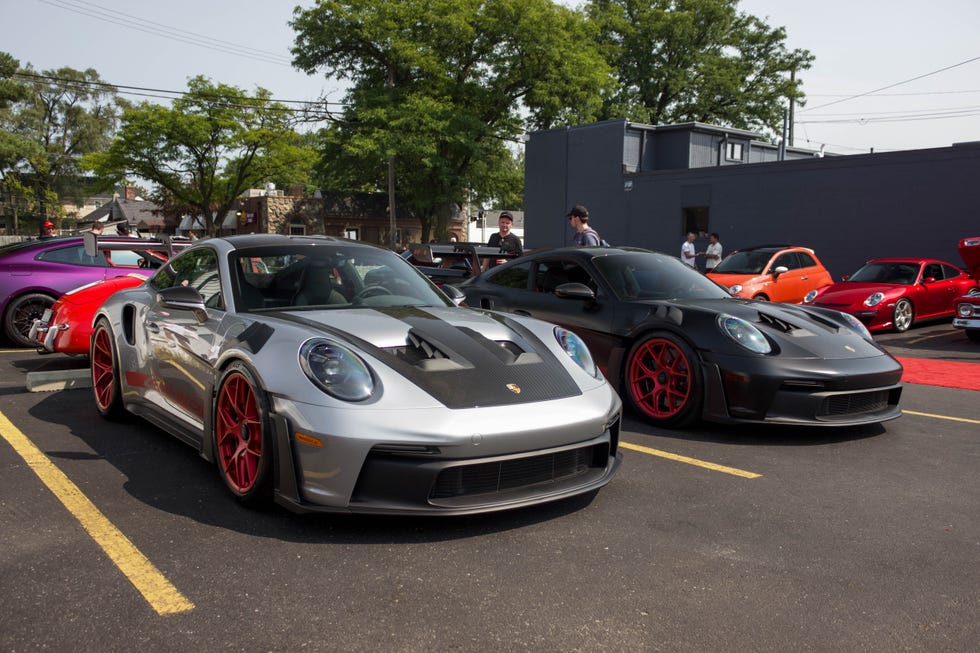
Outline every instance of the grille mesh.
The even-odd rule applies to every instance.
[[[430,495],[431,498],[445,498],[494,493],[563,480],[586,473],[592,467],[599,466],[596,461],[602,461],[603,466],[608,456],[608,445],[602,444],[588,447],[516,459],[457,466],[441,471]]]
[[[888,408],[889,390],[877,390],[862,393],[844,394],[832,396],[824,400],[820,413],[821,416],[846,416],[876,412]]]

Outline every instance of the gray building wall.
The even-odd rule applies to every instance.
[[[869,258],[892,256],[928,256],[960,264],[956,248],[959,238],[980,234],[980,142],[943,148],[738,165],[632,173],[624,172],[624,123],[619,121],[532,134],[526,149],[525,247],[534,248],[569,245],[573,232],[564,216],[572,205],[580,203],[590,208],[590,224],[611,244],[644,247],[678,255],[684,236],[683,207],[708,206],[708,231],[717,231],[727,253],[743,246],[781,242],[812,247],[835,278],[854,271]],[[674,157],[674,133],[666,147]],[[653,157],[663,164],[660,150]],[[698,239],[699,250],[707,239]]]

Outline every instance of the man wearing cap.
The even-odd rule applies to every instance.
[[[45,221],[42,226],[42,234],[39,239],[49,239],[55,236],[55,224],[49,221]]]
[[[567,217],[571,225],[576,231],[573,240],[573,244],[577,246],[600,246],[601,242],[601,238],[597,232],[588,225],[589,215],[587,208],[582,205],[576,205],[568,212]]]
[[[507,211],[502,211],[498,218],[498,233],[494,233],[489,237],[487,245],[490,247],[498,247],[503,252],[514,253],[519,256],[523,254],[523,249],[520,239],[510,231],[513,223],[513,217],[511,213]]]

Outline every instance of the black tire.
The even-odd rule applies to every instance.
[[[272,499],[274,445],[269,417],[269,403],[254,374],[246,364],[235,361],[223,372],[217,386],[213,409],[213,430],[214,458],[222,481],[239,502],[250,507],[265,507]]]
[[[654,332],[643,337],[632,346],[626,359],[623,372],[623,389],[629,405],[639,414],[654,425],[667,428],[679,428],[689,425],[699,418],[703,402],[704,388],[699,359],[693,350],[683,339],[669,332]]]
[[[127,413],[122,402],[118,354],[112,329],[106,319],[102,318],[96,323],[90,343],[89,357],[93,391],[96,407],[103,418],[114,421],[121,421],[126,417]]]
[[[980,329],[966,329],[966,332],[968,339],[974,342],[980,342]]]
[[[37,346],[37,342],[31,340],[28,335],[35,319],[40,319],[46,309],[50,308],[55,302],[55,298],[43,293],[27,293],[12,300],[8,306],[4,318],[4,329],[7,336],[16,346],[22,347],[33,348]]]
[[[767,295],[763,294],[759,294],[755,295],[752,299],[759,301],[766,301],[766,302],[770,301],[769,297]]]
[[[893,315],[893,329],[895,332],[902,333],[908,330],[914,322],[915,318],[914,308],[910,300],[901,297],[895,304]]]

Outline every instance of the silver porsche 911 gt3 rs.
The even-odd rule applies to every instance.
[[[96,314],[90,352],[95,403],[103,417],[137,414],[197,448],[205,459],[214,460],[227,487],[244,504],[260,503],[271,497],[292,510],[462,514],[506,509],[554,500],[592,491],[608,483],[619,464],[620,399],[598,370],[583,342],[573,333],[542,321],[457,307],[427,279],[394,253],[366,244],[332,238],[256,235],[205,239],[171,260],[142,285],[113,294]]]

